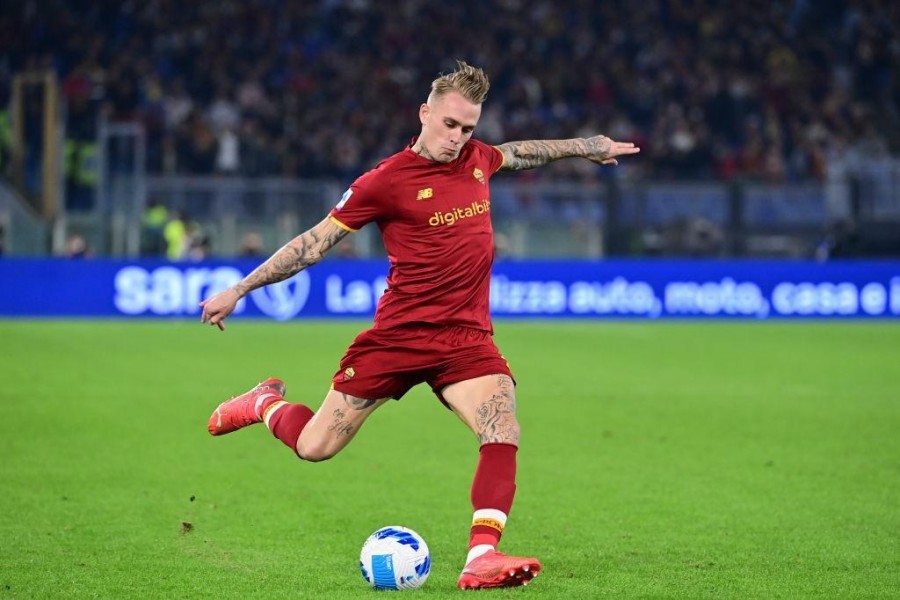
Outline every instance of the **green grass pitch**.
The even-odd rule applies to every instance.
[[[469,488],[477,458],[476,443],[463,424],[437,402],[425,385],[376,412],[345,452],[323,464],[302,463],[260,426],[217,439],[206,434],[205,421],[217,403],[272,374],[286,379],[289,399],[318,406],[345,346],[365,323],[274,323],[236,319],[224,333],[187,321],[0,321],[0,598],[373,598],[357,567],[361,542],[380,525],[403,524],[420,532],[431,546],[434,570],[423,589],[401,594],[444,599],[466,594],[453,588],[465,551],[470,516]],[[519,457],[518,493],[501,549],[541,557],[545,573],[526,588],[477,593],[489,598],[884,598],[900,596],[900,326],[889,323],[646,323],[535,323],[498,321],[496,340],[517,374],[519,413],[524,432]]]

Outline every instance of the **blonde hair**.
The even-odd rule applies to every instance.
[[[455,71],[440,76],[432,82],[429,99],[441,97],[451,92],[457,92],[470,102],[474,104],[482,104],[486,98],[490,87],[490,83],[487,76],[481,68],[472,66],[461,60],[457,60],[457,67]]]

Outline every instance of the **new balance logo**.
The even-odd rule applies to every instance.
[[[426,188],[418,191],[416,199],[418,201],[429,199],[433,197],[433,188]]]

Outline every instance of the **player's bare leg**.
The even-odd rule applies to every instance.
[[[256,423],[264,422],[274,436],[297,453],[300,458],[312,462],[327,460],[344,448],[356,434],[367,417],[388,399],[369,400],[358,398],[332,389],[328,392],[322,405],[316,413],[303,404],[292,404],[284,401],[285,387],[281,379],[269,378],[243,394],[220,404],[208,420],[208,430],[213,435],[223,435]]]
[[[388,399],[385,398],[375,400],[358,398],[332,389],[328,393],[319,409],[302,430],[296,442],[296,452],[302,459],[313,462],[326,460],[337,454],[352,440],[368,416]]]
[[[472,500],[474,511],[468,556],[457,586],[464,589],[473,589],[527,585],[541,570],[541,564],[536,558],[508,556],[496,550],[515,492],[516,453],[521,430],[516,416],[515,387],[511,377],[498,373],[452,384],[442,390],[443,397],[458,416],[473,431],[481,446],[479,462],[473,483]]]

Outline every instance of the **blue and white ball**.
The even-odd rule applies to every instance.
[[[423,538],[413,530],[400,526],[391,526],[381,528],[368,537],[363,545],[360,556],[360,567],[363,576],[370,585],[377,589],[414,589],[422,586],[429,576],[431,565],[430,551]]]

